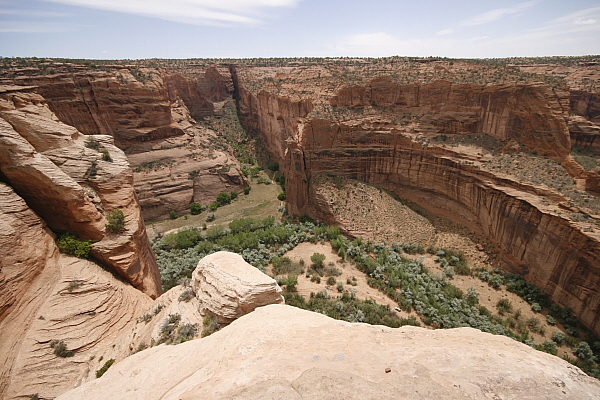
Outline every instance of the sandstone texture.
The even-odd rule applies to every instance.
[[[67,232],[77,235],[80,239],[93,241],[91,255],[107,267],[123,277],[136,287],[153,297],[157,297],[161,290],[159,272],[151,249],[133,187],[133,175],[124,154],[112,144],[112,137],[103,135],[85,136],[74,128],[60,122],[48,108],[42,97],[28,90],[6,90],[0,96],[0,170],[8,183],[48,225],[54,232]],[[125,215],[125,224],[123,230],[117,234],[106,231],[106,214],[115,209],[120,209]],[[95,141],[97,149],[88,147],[91,140]],[[109,160],[105,159],[100,150],[107,153]]]
[[[201,314],[209,313],[215,316],[220,323],[228,323],[252,311],[257,307],[284,302],[281,289],[276,281],[249,264],[238,254],[220,251],[204,257],[193,272],[191,284],[201,305]]]
[[[37,393],[43,398],[54,397],[90,378],[104,362],[98,359],[102,356],[108,360],[110,354],[119,352],[121,345],[113,340],[153,302],[149,297],[126,283],[122,282],[93,262],[64,255],[59,252],[54,240],[54,236],[44,221],[37,216],[14,190],[5,184],[0,183],[0,287],[0,330],[2,337],[0,344],[0,397],[4,399],[28,398]],[[64,341],[68,349],[74,351],[74,356],[65,358],[57,357],[50,346],[52,340]]]
[[[145,220],[167,219],[172,209],[178,213],[189,212],[189,205],[193,201],[209,204],[221,192],[241,191],[247,184],[231,147],[220,137],[222,133],[213,131],[197,123],[196,119],[221,115],[224,106],[233,107],[232,92],[233,87],[228,68],[203,68],[191,70],[179,69],[172,70],[131,66],[126,67],[116,65],[100,70],[69,66],[57,65],[53,74],[16,74],[2,82],[23,86],[33,86],[36,93],[40,94],[60,121],[88,135],[109,135],[113,137],[115,145],[126,153],[135,172],[134,183]]]
[[[283,305],[272,305],[259,308],[209,337],[174,346],[161,346],[138,353],[113,366],[103,377],[62,395],[58,399],[195,399],[199,398],[230,399],[336,399],[340,398],[463,399],[504,398],[535,399],[592,399],[600,397],[600,383],[559,358],[539,352],[505,337],[488,334],[469,328],[430,331],[422,328],[404,327],[396,329],[337,321],[322,315]]]
[[[529,151],[561,163],[579,189],[596,191],[598,181],[595,174],[584,170],[569,155],[571,146],[568,126],[569,102],[568,91],[541,83],[495,84],[482,85],[462,82],[449,76],[447,81],[439,80],[423,66],[411,79],[422,83],[403,84],[402,69],[378,70],[369,75],[365,72],[352,74],[352,68],[346,68],[346,78],[333,68],[317,66],[313,68],[270,68],[248,67],[234,70],[234,80],[240,94],[240,112],[243,122],[259,136],[274,159],[280,160],[286,180],[288,211],[296,215],[307,214],[331,224],[338,223],[332,207],[323,207],[317,183],[322,175],[336,175],[377,185],[485,235],[499,248],[505,268],[523,275],[551,296],[552,300],[562,306],[569,306],[587,327],[596,333],[600,333],[600,266],[597,260],[600,255],[599,211],[570,205],[571,199],[554,188],[523,182],[512,176],[485,170],[484,150],[444,146],[443,142],[482,133],[505,146],[504,151]],[[452,69],[459,67],[440,63],[440,68]],[[584,213],[570,217],[579,210]],[[353,78],[357,83],[346,83]]]

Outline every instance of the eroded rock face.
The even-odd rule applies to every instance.
[[[8,183],[48,225],[54,232],[69,232],[85,240],[93,240],[92,256],[150,296],[156,297],[161,293],[160,277],[154,256],[151,250],[133,188],[133,175],[125,156],[112,142],[112,137],[99,135],[87,137],[71,127],[60,122],[47,107],[40,95],[17,89],[6,88],[0,95],[0,170]],[[114,209],[120,209],[125,215],[124,228],[118,233],[106,232],[106,214]],[[95,140],[97,149],[89,148],[89,140]]]
[[[3,81],[18,85],[35,86],[34,91],[40,94],[60,121],[87,135],[113,135],[115,145],[125,152],[134,171],[134,183],[145,220],[167,219],[171,210],[181,213],[188,212],[191,201],[209,204],[221,192],[242,191],[247,184],[232,149],[215,138],[220,134],[200,126],[194,118],[198,119],[221,114],[222,108],[233,103],[233,85],[228,68],[210,67],[188,70],[175,70],[114,66],[101,71],[79,67],[74,72],[58,65],[54,75],[38,74],[19,76]]]
[[[270,305],[256,310],[209,337],[175,346],[160,346],[137,354],[112,367],[103,377],[60,396],[61,400],[86,398],[91,399],[195,399],[199,398],[258,399],[274,398],[306,399],[369,398],[455,399],[508,398],[531,399],[595,398],[600,392],[600,383],[557,357],[543,353],[503,336],[496,336],[468,328],[434,331],[408,326],[396,329],[337,321],[323,315],[283,305]]]
[[[431,125],[434,130],[442,134],[483,132],[502,140],[515,139],[531,150],[542,154],[546,154],[560,161],[570,152],[569,135],[564,114],[568,107],[567,93],[559,96],[550,88],[544,84],[500,85],[481,86],[470,84],[455,84],[444,81],[433,82],[425,85],[401,85],[394,83],[389,77],[383,76],[372,80],[368,87],[343,87],[329,102],[335,107],[360,107],[370,104],[376,107],[392,107],[397,114],[408,111],[417,110],[425,115],[421,119],[422,125]]]
[[[569,306],[587,327],[600,334],[600,267],[597,260],[600,255],[600,232],[569,220],[560,211],[558,205],[566,199],[557,193],[492,174],[477,167],[478,155],[467,155],[425,142],[437,135],[458,135],[481,131],[500,139],[511,139],[522,145],[563,163],[566,170],[588,190],[597,190],[598,180],[575,163],[568,154],[570,150],[569,133],[567,128],[568,100],[565,94],[541,84],[483,86],[445,82],[433,82],[425,84],[399,85],[384,77],[372,79],[369,85],[340,85],[335,91],[316,88],[303,99],[293,89],[287,88],[288,96],[278,95],[275,88],[250,91],[261,72],[249,69],[238,72],[236,80],[240,93],[240,111],[244,122],[258,133],[272,156],[281,162],[286,181],[288,212],[298,215],[307,214],[330,223],[336,224],[335,216],[319,205],[314,184],[321,175],[337,175],[359,180],[383,187],[436,213],[441,214],[484,234],[503,251],[502,258],[511,271],[519,273],[550,295],[553,301],[562,306]],[[312,108],[302,108],[310,102]]]
[[[249,264],[238,254],[220,251],[204,257],[193,272],[191,285],[201,305],[201,314],[209,313],[215,315],[220,323],[228,323],[254,310],[255,308],[269,304],[276,304],[284,302],[281,289],[276,281]]]
[[[35,394],[42,398],[52,398],[94,377],[95,371],[114,355],[127,350],[116,338],[153,302],[149,297],[126,283],[120,281],[94,263],[59,253],[53,235],[46,225],[10,187],[0,182],[0,293],[0,329],[2,336],[0,343],[0,397],[4,399],[28,398]],[[50,346],[52,340],[62,340],[75,355],[65,358],[57,357]]]

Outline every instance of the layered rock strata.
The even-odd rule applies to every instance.
[[[93,240],[91,255],[109,268],[152,297],[157,297],[161,290],[159,273],[148,239],[133,188],[133,174],[122,151],[115,147],[110,136],[85,136],[74,128],[60,122],[48,108],[41,96],[26,90],[6,88],[0,94],[0,170],[5,180],[55,232],[69,232],[84,240]],[[117,234],[106,231],[107,214],[113,210],[121,210],[124,215],[123,227]]]
[[[189,212],[189,204],[194,201],[206,204],[213,201],[219,192],[241,191],[247,184],[231,148],[220,138],[220,134],[198,124],[194,118],[220,115],[223,107],[232,104],[232,84],[228,68],[209,67],[204,70],[184,71],[114,65],[102,70],[80,68],[57,66],[54,74],[19,75],[2,81],[23,86],[35,86],[34,90],[46,100],[50,108],[61,121],[88,135],[100,134],[113,136],[116,146],[125,151],[134,170],[134,180],[145,220],[168,219],[171,209],[178,213]]]
[[[260,135],[273,157],[281,161],[285,176],[289,212],[298,215],[307,214],[330,223],[336,223],[334,216],[315,202],[315,189],[313,185],[320,175],[339,175],[378,185],[433,211],[442,214],[487,235],[503,252],[503,259],[510,270],[520,273],[547,293],[560,305],[570,307],[586,326],[596,333],[600,333],[600,266],[597,261],[600,251],[600,230],[566,219],[557,206],[567,200],[557,192],[521,183],[480,170],[478,154],[464,154],[427,143],[434,136],[468,134],[481,130],[498,139],[511,139],[563,163],[573,174],[586,173],[580,167],[571,165],[569,134],[567,127],[568,98],[544,85],[494,85],[490,86],[458,85],[441,82],[424,85],[398,85],[386,77],[373,79],[370,86],[342,86],[332,95],[315,95],[321,104],[297,97],[283,96],[264,90],[257,92],[244,89],[258,72],[248,69],[239,73],[237,79],[240,95],[240,109],[243,121]],[[317,117],[310,109],[322,109],[325,101],[333,107],[333,115]],[[402,115],[412,115],[404,121]]]
[[[134,355],[111,368],[103,377],[62,395],[59,400],[87,398],[92,399],[194,399],[198,398],[233,399],[330,399],[345,398],[478,399],[482,398],[559,399],[567,398],[592,399],[600,393],[600,383],[559,358],[540,352],[506,337],[492,335],[469,328],[434,331],[407,326],[396,329],[337,321],[323,315],[283,305],[270,305],[256,310],[209,337],[175,346],[160,346]]]

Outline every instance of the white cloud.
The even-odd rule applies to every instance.
[[[582,19],[578,19],[574,21],[575,26],[576,25],[585,25],[596,24],[598,21],[594,19],[585,19],[587,20]]]
[[[261,10],[269,8],[294,7],[302,0],[163,0],[45,0],[45,1],[90,8],[147,16],[178,22],[191,24],[226,25],[258,25],[264,16]]]
[[[507,15],[516,14],[520,13],[526,9],[538,4],[541,0],[533,0],[518,4],[513,7],[509,8],[504,8],[496,9],[477,15],[462,22],[461,25],[466,26],[473,26],[485,24],[498,20]]]
[[[0,27],[0,33],[46,33],[69,32],[73,32],[78,30],[83,26],[74,24],[54,23],[49,22],[45,23],[27,21],[3,21]]]
[[[441,30],[436,33],[438,35],[449,35],[453,33],[455,31],[452,29],[443,29],[445,30]]]
[[[29,17],[67,17],[73,15],[69,13],[48,11],[21,9],[0,9],[0,15],[20,16]]]

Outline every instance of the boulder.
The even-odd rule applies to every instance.
[[[245,314],[252,312],[255,308],[266,305],[284,303],[282,291],[276,281],[249,264],[239,254],[221,251],[204,257],[198,264],[192,276],[191,284],[201,305],[201,314],[214,314],[220,323],[229,323]]]

